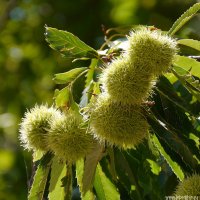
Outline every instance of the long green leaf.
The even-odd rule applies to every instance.
[[[85,57],[86,58],[97,58],[98,56],[98,54],[96,50],[86,44],[77,37],[71,33],[66,31],[59,30],[55,28],[47,27],[46,25],[46,34],[45,32],[47,42],[49,42],[51,48],[52,48],[58,51],[62,54],[69,58],[76,59]]]
[[[86,67],[82,67],[80,68],[76,68],[69,71],[63,73],[55,74],[55,75],[54,79],[53,79],[55,83],[60,84],[67,84],[71,82],[75,79],[76,79],[78,75],[87,69]]]
[[[197,3],[195,4],[180,16],[180,18],[178,18],[172,26],[170,30],[169,29],[168,34],[172,36],[173,35],[186,23],[191,19],[194,15],[195,14],[200,10],[200,3]]]
[[[180,39],[182,40],[178,40],[178,44],[179,44],[190,47],[196,50],[200,51],[200,41],[191,39]]]
[[[193,169],[197,167],[197,164],[193,157],[195,150],[195,149],[188,148],[192,146],[189,143],[189,138],[186,138],[187,134],[186,136],[185,130],[180,130],[178,131],[171,126],[173,125],[171,125],[162,119],[160,119],[160,116],[156,115],[156,117],[154,117],[148,118],[149,123],[156,134],[157,135],[161,138],[164,143],[173,151],[170,151],[172,157],[176,153],[180,157],[182,161],[178,161],[181,166],[186,167],[187,165],[187,170],[189,170]],[[180,114],[179,116],[185,123],[187,123]],[[176,109],[174,115],[176,115],[177,110]],[[177,116],[175,116],[175,119],[177,119]],[[197,155],[199,154],[196,151]],[[189,131],[190,127],[188,127]]]
[[[58,158],[56,157],[54,157],[51,169],[51,174],[49,190],[49,200],[64,200],[65,194],[64,188],[60,186],[62,185],[61,179],[65,176],[66,172],[66,167],[65,163],[60,162]]]
[[[194,79],[194,78],[191,74],[191,73],[178,66],[174,65],[172,70],[175,75],[180,81],[188,90],[192,95],[196,97],[199,102],[200,100],[200,85],[199,81]]]
[[[104,153],[103,154],[104,148],[104,147],[97,143],[95,148],[94,148],[93,152],[92,152],[86,156],[85,164],[84,167],[84,171],[82,183],[83,185],[82,189],[83,193],[84,193],[91,189],[93,185],[94,178],[96,169],[98,163],[102,157]]]
[[[194,59],[183,56],[181,56],[177,55],[174,62],[174,65],[176,65],[184,69],[184,70],[189,71],[192,75],[197,77],[200,78],[200,62],[199,62]]]
[[[43,197],[45,189],[47,182],[48,175],[50,170],[51,164],[52,155],[48,153],[47,152],[42,158],[39,164],[35,174],[34,176],[34,180],[29,193],[28,200],[43,200]]]
[[[76,164],[76,176],[79,187],[81,194],[82,200],[94,200],[95,198],[94,194],[93,194],[90,190],[85,193],[83,191],[83,183],[82,185],[84,170],[84,159],[81,159],[77,161]]]
[[[170,157],[166,152],[160,143],[158,139],[155,134],[150,138],[154,141],[153,142],[158,149],[161,154],[165,159],[173,171],[179,179],[180,180],[182,181],[184,178],[184,174],[182,170],[178,164],[170,158]]]
[[[120,200],[120,196],[115,186],[106,176],[102,170],[102,169],[99,163],[97,166],[95,177],[94,184],[95,190],[97,194],[98,199],[105,200]]]
[[[124,186],[126,188],[127,192],[129,192],[133,199],[135,198],[136,199],[141,200],[142,198],[141,190],[138,183],[136,176],[138,165],[139,167],[139,161],[135,157],[134,160],[137,164],[129,163],[127,157],[126,159],[126,154],[116,149],[114,156],[115,161],[115,165],[118,177],[119,177],[120,181]]]
[[[64,188],[64,194],[65,192],[64,199],[65,200],[71,200],[72,194],[72,165],[70,164],[65,165],[67,166],[65,172],[66,170],[66,172],[65,176],[61,179],[62,185],[60,186]]]

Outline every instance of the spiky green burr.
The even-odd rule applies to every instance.
[[[134,105],[117,103],[112,101],[111,97],[102,95],[100,96],[94,106],[93,106],[90,118],[90,128],[95,137],[102,141],[106,141],[108,144],[117,146],[125,149],[134,147],[141,143],[146,137],[148,133],[148,124],[146,120],[141,111],[140,106]]]
[[[47,151],[48,149],[47,144],[47,140],[48,132],[50,128],[52,121],[56,119],[56,118],[60,118],[61,114],[56,108],[52,107],[49,108],[45,105],[37,106],[36,104],[36,106],[25,113],[25,117],[23,119],[22,117],[22,122],[20,125],[20,139],[22,146],[27,149],[37,151],[35,150]]]
[[[185,179],[181,182],[179,184],[177,187],[174,195],[177,196],[188,196],[186,195],[195,197],[197,196],[200,197],[200,175],[198,174],[193,174],[193,175]]]
[[[114,102],[120,102],[124,104],[140,104],[146,100],[150,95],[155,82],[155,78],[151,76],[153,75],[139,66],[137,66],[124,56],[115,60],[109,65],[107,67],[103,72],[100,78],[100,81],[105,92],[109,94]]]
[[[50,148],[52,152],[62,160],[65,161],[72,163],[76,162],[78,159],[82,158],[88,154],[93,148],[95,140],[94,139],[92,135],[86,132],[86,129],[81,127],[81,123],[83,123],[82,119],[80,115],[72,111],[68,111],[62,118],[58,118],[53,121],[49,132],[48,141],[49,148]]]
[[[177,50],[177,42],[172,38],[164,34],[160,31],[156,30],[151,30],[147,28],[143,28],[143,29],[135,31],[136,32],[133,31],[128,38],[129,43],[129,47],[127,51],[130,58],[134,64],[143,69],[143,71],[148,71],[149,73],[153,73],[156,77],[167,71],[175,57]]]

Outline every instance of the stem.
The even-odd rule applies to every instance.
[[[101,47],[100,50],[103,50],[106,45],[108,45],[109,42],[114,38],[119,36],[122,37],[126,37],[122,34],[116,34],[112,36],[108,39],[106,41]]]

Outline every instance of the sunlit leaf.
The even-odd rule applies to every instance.
[[[162,119],[164,121],[160,121],[158,115],[156,115],[156,118],[152,117],[148,117],[149,124],[150,124],[155,134],[172,150],[170,155],[168,156],[174,156],[174,154],[178,154],[178,155],[181,159],[181,161],[177,159],[177,163],[183,167],[187,167],[187,171],[193,169],[198,166],[196,162],[193,158],[193,153],[194,151],[198,157],[199,155],[198,150],[189,148],[191,145],[188,140],[184,140],[183,134],[186,138],[187,136],[187,130],[181,130],[181,128],[178,129],[180,130],[177,130],[165,121]],[[182,115],[178,116],[175,114],[177,111],[176,109],[174,114],[176,118],[177,117],[182,117],[184,121],[186,124],[185,126],[187,126],[187,121],[181,116]],[[174,124],[178,122],[176,121],[175,120]],[[189,143],[187,145],[186,141],[187,142]],[[188,127],[189,131],[190,127]],[[164,100],[163,103],[164,105]]]
[[[49,187],[49,194],[48,196],[49,200],[56,200],[54,199],[60,200],[64,200],[65,194],[64,188],[60,186],[62,185],[61,179],[65,176],[66,172],[66,164],[61,162],[57,157],[54,157],[53,162],[51,168],[50,186]]]
[[[46,34],[45,32],[47,42],[51,43],[50,44],[50,47],[58,51],[62,54],[63,54],[67,57],[75,59],[84,57],[89,58],[97,58],[98,56],[98,54],[96,50],[86,44],[77,37],[71,33],[66,31],[59,30],[55,28],[47,27],[46,25]]]
[[[54,83],[61,84],[67,84],[71,82],[75,79],[77,78],[77,76],[87,69],[86,67],[82,67],[80,68],[76,68],[69,71],[63,73],[55,74],[55,76],[53,80],[56,82]]]
[[[71,164],[67,164],[66,167],[67,165],[66,169],[67,167],[65,175],[61,180],[62,184],[61,187],[65,188],[64,189],[65,194],[64,199],[65,200],[71,199],[72,193],[72,168]]]
[[[79,187],[81,194],[82,200],[94,200],[95,198],[94,194],[90,191],[92,190],[90,190],[85,193],[83,191],[83,183],[82,185],[84,170],[84,159],[81,159],[77,161],[76,164],[76,176]]]
[[[159,175],[159,174],[161,171],[161,167],[154,161],[150,159],[146,159],[147,161],[150,165],[152,173],[156,174],[154,175]]]
[[[98,164],[96,170],[94,182],[95,191],[96,191],[98,199],[105,200],[120,200],[120,196],[115,186],[106,176],[104,172],[103,172],[101,167],[100,164]]]
[[[176,65],[182,68],[187,71],[191,71],[189,72],[194,76],[196,76],[200,78],[200,62],[197,61],[193,59],[188,57],[182,56],[177,55],[175,60],[174,63]]]
[[[180,39],[182,40],[178,40],[178,44],[184,45],[192,48],[196,50],[200,51],[200,41],[191,39]]]
[[[177,19],[171,28],[168,32],[169,35],[173,35],[186,23],[200,10],[200,3],[197,3],[195,4],[180,16],[181,17]]]
[[[200,101],[200,85],[199,80],[195,80],[195,79],[191,74],[189,71],[187,71],[184,69],[178,66],[174,65],[172,70],[175,75],[176,76],[177,76],[180,81],[188,90],[193,96],[195,96],[198,101]]]
[[[34,176],[34,180],[29,193],[28,200],[43,200],[43,197],[45,189],[47,182],[48,175],[50,170],[51,164],[52,155],[48,153],[42,157],[42,158],[39,164]]]
[[[91,189],[93,184],[95,173],[96,168],[98,163],[102,157],[103,155],[103,153],[104,147],[97,143],[93,151],[89,154],[86,157],[84,168],[83,178],[82,183],[82,189],[83,193],[84,193]]]

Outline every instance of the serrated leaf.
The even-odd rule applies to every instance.
[[[47,42],[49,42],[51,48],[52,48],[58,51],[62,54],[69,58],[75,59],[82,58],[97,58],[98,56],[98,54],[96,50],[86,44],[77,37],[71,33],[66,31],[59,30],[55,28],[47,27],[46,25],[46,34],[45,32]]]
[[[178,66],[174,66],[173,69],[174,74],[177,76],[182,83],[184,82],[186,86],[190,86],[191,88],[192,89],[198,92],[200,92],[200,85],[199,81],[194,78],[189,72]]]
[[[174,65],[172,70],[175,75],[185,87],[186,88],[187,88],[190,93],[194,96],[195,96],[198,101],[200,101],[200,85],[199,80],[195,80],[193,76],[192,77],[191,73],[178,66],[176,66]]]
[[[94,200],[95,198],[94,194],[90,191],[87,191],[84,195],[83,189],[82,191],[83,186],[82,181],[83,181],[84,167],[84,159],[81,159],[77,161],[76,164],[76,176],[79,187],[80,193],[81,191],[81,196],[82,200]]]
[[[171,155],[173,156],[175,152],[180,157],[182,161],[179,161],[179,165],[180,164],[185,167],[186,165],[188,170],[194,169],[197,165],[196,161],[193,158],[193,154],[191,149],[189,148],[190,144],[185,144],[185,143],[182,137],[185,132],[181,130],[179,132],[166,122],[162,119],[162,121],[158,120],[158,115],[157,117],[156,115],[157,119],[152,117],[147,119],[152,128],[154,132],[164,142],[172,151]],[[186,140],[187,142],[189,141],[187,140]],[[195,148],[194,151],[195,153]]]
[[[65,176],[66,172],[66,167],[65,163],[60,162],[60,160],[56,157],[54,157],[53,162],[51,168],[51,174],[49,190],[49,194],[48,196],[49,200],[64,200],[65,194],[64,188],[60,186],[62,185],[61,179]]]
[[[187,171],[198,168],[197,164],[193,158],[193,155],[196,155],[199,159],[199,150],[195,147],[193,142],[189,138],[189,133],[193,133],[196,135],[200,135],[194,128],[191,122],[190,117],[195,116],[193,115],[198,115],[198,111],[192,109],[190,114],[181,107],[178,107],[177,104],[170,100],[167,96],[160,93],[160,95],[157,94],[154,99],[156,106],[152,107],[153,114],[149,115],[151,116],[155,115],[153,121],[149,121],[157,136],[161,139],[167,150],[170,155],[175,159],[179,157],[178,161],[181,166]],[[171,91],[175,90],[163,79],[163,85],[166,85]]]
[[[106,176],[102,170],[100,164],[98,164],[96,170],[94,182],[95,191],[96,191],[98,199],[105,200],[120,200],[120,196],[118,192],[116,187],[115,186]]]
[[[184,70],[189,71],[192,75],[197,77],[200,78],[200,63],[194,59],[183,56],[181,56],[177,55],[173,64],[178,66],[184,69]]]
[[[43,200],[43,197],[45,189],[47,183],[48,175],[50,170],[51,164],[52,154],[48,153],[44,155],[40,161],[38,167],[34,176],[34,180],[32,185],[28,196],[28,200]]]
[[[179,179],[181,182],[184,178],[184,174],[182,170],[178,164],[170,158],[171,157],[167,154],[162,146],[159,141],[155,134],[151,137],[151,138],[153,142],[158,149],[161,154],[165,159],[171,168],[172,170],[176,175]]]
[[[78,75],[85,71],[88,68],[84,67],[80,67],[82,68],[76,68],[69,71],[63,73],[55,74],[55,77],[53,79],[56,84],[67,84],[71,82],[75,79],[76,79]]]
[[[200,41],[191,39],[180,39],[182,40],[178,40],[178,44],[179,44],[190,47],[196,50],[200,51]]]
[[[61,185],[62,188],[63,186],[65,194],[64,196],[64,200],[71,200],[72,192],[72,165],[70,164],[65,165],[67,166],[66,172],[64,177],[61,180],[62,184]]]
[[[92,188],[95,174],[95,171],[98,163],[102,157],[104,153],[103,154],[104,147],[97,143],[94,149],[91,153],[87,155],[85,161],[83,177],[82,184],[82,189],[83,193],[85,193]]]
[[[196,3],[180,16],[180,18],[178,18],[172,26],[170,30],[169,29],[168,34],[172,36],[173,35],[186,23],[200,10],[200,3]]]

